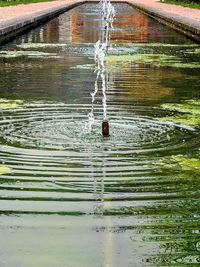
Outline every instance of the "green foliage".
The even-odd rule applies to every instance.
[[[196,9],[200,9],[200,4],[198,0],[188,1],[184,0],[186,1],[182,0],[184,1],[169,0],[160,0],[161,3],[164,3],[177,5],[185,7],[195,8]]]
[[[22,4],[28,4],[42,2],[49,2],[54,0],[9,0],[7,1],[0,1],[0,7],[11,6]]]

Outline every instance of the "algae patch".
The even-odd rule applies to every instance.
[[[0,99],[0,109],[14,109],[19,108],[23,105],[23,101],[21,100],[12,100],[4,99]]]
[[[81,65],[77,65],[73,67],[70,68],[72,69],[83,69],[90,70],[94,70],[95,66],[95,64],[85,64]]]
[[[172,122],[181,124],[195,127],[200,126],[200,118],[191,116],[189,115],[185,116],[171,116],[163,118],[159,118],[159,120],[164,121],[170,121]]]
[[[200,54],[200,48],[197,48],[193,50],[186,50],[186,53],[193,54]]]
[[[35,100],[30,101],[16,100],[3,99],[4,98],[0,99],[0,110],[18,109],[19,108],[27,108],[35,106],[48,105],[56,105],[56,106],[60,105],[64,105],[64,103],[60,102],[48,101],[42,100],[34,101]]]
[[[199,47],[199,45],[197,44],[178,44],[162,43],[135,43],[134,46],[139,47],[160,47],[158,48],[163,47],[167,47],[172,48],[170,47],[181,48],[188,48]]]
[[[176,103],[164,104],[163,103],[162,108],[169,110],[177,111],[180,112],[193,114],[197,115],[199,114],[200,116],[200,101],[196,100],[188,100],[181,103]]]
[[[179,112],[180,113],[174,116],[168,116],[160,118],[159,119],[159,120],[164,121],[170,121],[196,127],[199,126],[200,126],[200,101],[192,100],[188,100],[181,103],[173,103],[163,104],[161,107],[166,110]]]
[[[68,45],[66,44],[59,44],[43,43],[26,43],[22,44],[16,46],[22,49],[31,49],[46,48],[59,48],[68,47]]]
[[[172,156],[172,162],[175,162],[173,163],[178,164],[181,169],[181,170],[186,171],[191,171],[200,172],[200,159],[198,158],[187,158],[178,156],[174,156],[173,158]]]
[[[168,159],[169,160],[164,160],[159,163],[158,165],[159,165],[164,169],[180,171],[198,173],[200,173],[200,160],[199,158],[179,156],[173,156]]]
[[[59,58],[61,57],[56,54],[58,53],[50,53],[35,51],[0,51],[0,58],[8,58],[6,59],[13,58],[25,57],[30,58]]]
[[[181,58],[178,57],[173,55],[161,54],[129,54],[125,55],[111,55],[106,58],[108,64],[114,64],[122,62],[130,62],[137,63],[150,64],[156,67],[165,67],[184,68],[200,68],[200,63],[198,62],[183,62]]]
[[[6,166],[2,165],[0,165],[0,175],[5,174],[7,174],[12,173],[12,169]]]

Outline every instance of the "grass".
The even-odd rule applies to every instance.
[[[161,4],[162,3],[172,4],[180,6],[193,8],[196,9],[200,9],[200,4],[195,3],[191,2],[191,3],[183,1],[167,0],[160,0]]]
[[[34,3],[45,2],[54,1],[52,0],[12,0],[4,1],[0,0],[0,7],[12,6],[22,4],[29,4]]]

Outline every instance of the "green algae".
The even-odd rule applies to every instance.
[[[187,50],[184,52],[191,54],[200,54],[200,48],[197,48],[193,50]]]
[[[179,172],[187,172],[200,173],[200,158],[190,157],[186,157],[179,155],[177,156],[172,156],[169,158],[167,159],[161,160],[156,164],[162,169],[173,170],[171,171],[175,170]]]
[[[189,158],[178,156],[173,156],[171,160],[173,163],[178,164],[178,166],[182,169],[180,170],[187,171],[192,171],[199,172],[200,174],[200,158]]]
[[[129,46],[134,47],[146,47],[150,48],[152,47],[156,47],[160,48],[160,47],[179,48],[188,48],[199,47],[199,45],[197,44],[177,44],[161,43],[133,43],[135,44],[128,46],[131,47]]]
[[[2,165],[0,165],[0,175],[12,173],[12,169],[6,166]]]
[[[5,110],[14,109],[25,108],[36,105],[50,105],[55,104],[55,101],[37,100],[36,102],[35,100],[29,101],[25,101],[17,99],[18,100],[12,100],[8,99],[0,98],[0,110]],[[56,102],[56,105],[64,105],[64,103],[60,102]]]
[[[185,101],[181,103],[174,103],[164,104],[163,103],[162,108],[168,110],[181,112],[185,113],[189,113],[195,115],[200,115],[200,101],[196,100],[198,101],[192,100],[188,100],[190,101]]]
[[[195,127],[200,126],[200,119],[199,117],[187,115],[188,116],[170,116],[162,118],[159,118],[159,120],[164,121],[168,121],[180,124],[191,126]]]
[[[169,121],[173,122],[187,125],[192,126],[200,126],[200,101],[198,100],[188,100],[181,103],[169,103],[161,105],[162,108],[166,110],[179,112],[180,114],[172,116],[168,116],[160,118],[159,119],[159,120],[164,121]]]
[[[55,53],[50,53],[35,51],[0,51],[0,58],[17,58],[21,57],[34,58],[60,58],[60,56],[59,56]]]
[[[95,64],[83,64],[81,65],[77,65],[73,67],[70,68],[72,69],[83,69],[90,70],[94,70],[95,66]]]
[[[137,63],[150,64],[156,67],[165,67],[184,68],[192,68],[192,69],[196,68],[200,68],[200,63],[198,62],[182,62],[182,59],[178,57],[173,55],[159,54],[129,54],[125,55],[111,55],[106,58],[108,64],[114,64],[122,62],[132,62]]]
[[[124,55],[113,55],[107,56],[107,61],[110,62],[114,61],[121,62],[119,61],[129,62],[136,61],[150,63],[153,61],[164,61],[164,62],[168,61],[172,61],[176,59],[176,57],[171,55],[157,54],[128,54]]]
[[[21,100],[14,100],[4,99],[0,99],[0,109],[14,109],[19,108],[23,105],[23,101]]]
[[[53,44],[49,43],[26,43],[22,44],[16,46],[22,49],[31,49],[46,48],[59,48],[68,47],[68,45],[66,44],[57,44],[51,43]]]

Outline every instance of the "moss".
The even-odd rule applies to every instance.
[[[125,55],[111,55],[107,57],[107,63],[110,64],[115,64],[121,62],[128,62],[141,63],[150,64],[156,67],[165,67],[184,68],[200,68],[200,63],[196,62],[182,62],[182,59],[172,55],[160,54],[129,54]]]
[[[0,175],[5,174],[12,173],[12,169],[6,166],[2,165],[0,165]]]
[[[12,100],[4,99],[0,99],[0,109],[13,109],[20,108],[22,106],[23,102],[22,100]]]

